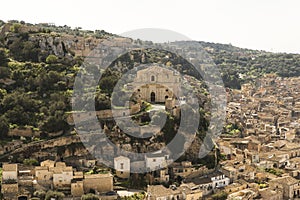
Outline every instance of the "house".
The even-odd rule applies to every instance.
[[[225,166],[220,169],[223,174],[227,177],[229,177],[230,181],[230,183],[235,182],[233,181],[237,180],[238,176],[238,169],[235,168],[231,166]]]
[[[269,188],[267,188],[259,190],[259,195],[262,199],[273,200],[281,200],[283,199],[283,195],[282,191],[274,190],[273,190]]]
[[[191,162],[185,161],[184,161],[180,163],[173,163],[171,166],[173,172],[175,176],[187,177],[189,175],[195,172],[200,171],[206,172],[207,170],[208,169],[204,166],[193,166]]]
[[[35,168],[35,177],[37,181],[48,181],[52,179],[53,177],[53,172],[49,171],[49,168],[46,166],[38,166],[36,167]]]
[[[154,171],[153,172],[148,174],[149,176],[149,183],[152,184],[153,182],[153,181],[157,183],[165,183],[169,182],[170,177],[168,172],[168,168],[165,168],[161,169]]]
[[[113,178],[112,174],[108,173],[106,174],[86,174],[83,181],[84,191],[85,193],[89,193],[92,189],[93,190],[100,193],[108,192],[113,190]]]
[[[299,198],[300,196],[300,181],[290,176],[285,176],[283,177],[279,177],[269,181],[269,185],[270,189],[283,192],[283,198],[286,199],[292,199]]]
[[[183,199],[188,200],[198,200],[202,199],[203,195],[203,192],[201,190],[197,189],[191,189],[188,187],[180,185],[179,190],[181,190],[183,194]]]
[[[116,171],[116,175],[121,178],[129,178],[130,176],[130,159],[127,157],[123,156],[119,156],[119,157],[114,158],[114,168]]]
[[[164,186],[160,185],[148,185],[147,190],[147,199],[150,200],[170,200],[174,199],[181,200],[197,200],[202,199],[203,194],[201,190],[197,189],[190,189],[192,188],[188,185],[183,184],[178,187],[174,186],[176,185],[171,185],[170,188],[165,188]]]
[[[179,199],[183,199],[183,194],[178,190],[173,190],[165,187],[161,185],[148,185],[147,190],[147,200],[166,200]]]
[[[8,182],[13,182],[11,181],[17,182],[18,180],[18,165],[16,164],[3,164],[2,181],[3,183]]]
[[[207,195],[211,193],[216,189],[222,188],[230,184],[230,179],[223,174],[223,173],[219,171],[216,171],[212,173],[201,177],[193,176],[191,175],[187,177],[184,181],[184,183],[192,183],[196,186],[193,188],[199,188],[197,189],[203,190],[203,195]]]
[[[146,154],[145,157],[146,165],[146,169],[151,171],[166,167],[167,165],[167,161],[168,157],[165,154],[161,153],[155,153],[151,154]]]
[[[3,168],[2,177],[1,193],[3,194],[3,199],[6,200],[12,200],[17,199],[17,195],[19,191],[18,182],[18,165],[16,164],[12,164],[4,163],[2,167]]]
[[[55,161],[50,160],[46,160],[42,162],[41,162],[40,166],[42,167],[46,167],[50,168],[55,166]]]
[[[52,168],[53,176],[53,184],[55,188],[60,188],[69,187],[71,186],[71,182],[73,178],[73,171],[72,167],[68,167],[60,166],[59,165],[54,168]]]
[[[72,182],[71,185],[71,193],[72,197],[80,197],[84,194],[84,190],[83,181],[75,181],[77,182]]]

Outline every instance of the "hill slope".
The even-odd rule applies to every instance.
[[[47,24],[34,25],[23,22],[13,21],[6,23],[0,21],[0,120],[0,128],[2,136],[6,134],[9,127],[23,126],[31,126],[38,130],[47,133],[70,129],[66,122],[65,113],[71,110],[70,101],[75,76],[85,56],[100,42],[109,37],[119,37],[101,30],[93,31],[85,31],[78,28],[72,29],[66,25],[58,27]],[[229,45],[200,42],[203,48],[207,51],[221,71],[225,86],[233,88],[239,88],[241,83],[250,81],[266,73],[275,73],[281,76],[300,76],[300,54],[278,54],[262,51],[243,49]],[[146,55],[145,63],[154,62],[169,63],[179,66],[179,70],[183,70],[187,63],[171,55],[166,60],[165,56],[169,52],[160,52],[148,50],[143,52],[136,51],[123,56],[118,71],[128,70],[141,60],[142,53]],[[111,91],[107,91],[107,86],[114,85],[121,74],[117,72],[108,72],[105,81],[100,82],[99,92],[96,98],[96,109],[106,109],[110,107],[110,95]]]

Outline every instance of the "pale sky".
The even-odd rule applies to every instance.
[[[1,2],[0,13],[0,19],[6,21],[12,19],[23,20],[30,23],[51,22],[57,25],[67,25],[92,30],[98,29],[117,34],[141,28],[155,28],[168,29],[182,34],[194,40],[230,44],[240,47],[278,52],[293,52],[300,53],[300,0],[184,0],[105,0],[87,0],[83,1],[61,0],[5,0]]]

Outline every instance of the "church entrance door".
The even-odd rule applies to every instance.
[[[155,102],[155,93],[153,92],[152,91],[150,96],[152,97],[150,97],[151,101],[151,102]]]

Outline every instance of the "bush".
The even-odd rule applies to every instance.
[[[24,159],[23,162],[24,165],[34,166],[38,166],[39,164],[39,162],[35,159]]]
[[[51,198],[55,198],[57,200],[62,200],[65,196],[62,192],[52,191],[51,190],[47,192],[45,198],[45,200],[51,200]]]
[[[35,191],[33,195],[36,197],[40,198],[41,199],[45,199],[46,193],[46,192],[42,190],[37,190],[39,191]]]
[[[212,194],[212,199],[215,200],[226,200],[228,195],[226,192],[222,191],[222,192],[217,193],[213,195]]]
[[[15,23],[10,27],[10,31],[16,33],[18,33],[20,29],[21,25],[22,24],[16,23]]]
[[[83,195],[81,198],[81,200],[99,200],[99,197],[97,195],[89,193],[90,194]]]
[[[58,59],[58,57],[54,55],[50,54],[52,55],[49,55],[46,59],[46,63],[51,64],[57,63]]]

